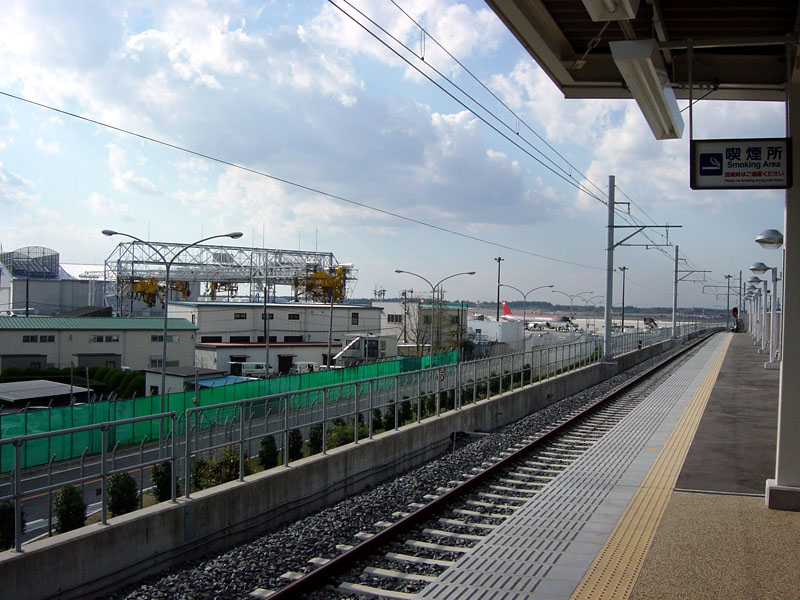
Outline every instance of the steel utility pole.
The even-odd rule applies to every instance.
[[[620,266],[619,269],[622,273],[622,295],[621,318],[621,332],[624,333],[625,304],[625,286],[626,272],[629,268],[625,266]]]
[[[494,260],[498,263],[497,282],[497,292],[496,315],[496,320],[499,321],[500,309],[500,304],[501,270],[501,263],[504,259],[501,257],[496,257]]]

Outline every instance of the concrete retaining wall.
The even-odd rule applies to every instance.
[[[597,364],[482,401],[400,429],[379,434],[372,439],[330,450],[326,455],[317,455],[247,477],[245,482],[232,482],[193,494],[191,499],[182,498],[176,503],[167,502],[109,520],[107,525],[97,524],[25,545],[24,553],[0,552],[0,580],[5,590],[16,590],[24,598],[85,598],[183,562],[249,539],[320,509],[414,467],[445,452],[450,444],[450,434],[456,431],[490,431],[517,420],[567,396],[577,393],[673,346],[669,341],[618,357],[614,362]]]

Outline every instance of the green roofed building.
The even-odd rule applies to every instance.
[[[33,317],[11,316],[0,318],[0,370],[12,367],[27,368],[67,367],[71,364],[89,367],[95,366],[128,367],[137,370],[160,368],[163,336],[163,318],[65,317]],[[167,352],[167,366],[190,366],[194,364],[195,339],[196,326],[182,318],[169,318],[168,323]]]

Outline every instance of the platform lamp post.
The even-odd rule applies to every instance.
[[[476,271],[462,272],[456,273],[443,278],[435,284],[433,284],[426,278],[416,273],[400,269],[395,269],[395,273],[408,274],[414,276],[426,282],[431,288],[431,315],[430,338],[429,367],[433,367],[434,343],[434,330],[435,308],[435,297],[436,289],[445,281],[451,278],[463,275],[474,275]]]
[[[751,301],[752,307],[751,320],[753,324],[752,330],[753,328],[752,337],[757,345],[760,334],[760,320],[759,316],[761,291],[753,283],[749,283],[748,288],[748,293],[750,293],[753,298],[752,303]]]
[[[769,332],[766,327],[767,296],[768,294],[767,283],[766,279],[763,280],[756,276],[754,276],[747,280],[751,284],[756,286],[760,283],[762,284],[761,295],[761,320],[759,329],[760,339],[760,352],[765,352],[767,347],[766,345]]]
[[[773,369],[778,368],[777,362],[777,351],[779,343],[781,339],[781,327],[779,327],[776,310],[778,296],[776,284],[778,280],[777,277],[777,268],[772,268],[773,282],[773,298],[772,329],[771,340],[775,340],[774,350],[775,354],[773,356],[773,348],[771,344],[770,361],[765,367]],[[755,239],[756,243],[768,250],[775,250],[780,249],[783,245],[784,239],[783,235],[780,231],[773,229],[768,229],[761,232]],[[783,292],[780,297],[785,301]],[[784,314],[782,310],[781,315],[782,320]]]
[[[166,405],[165,396],[165,388],[167,353],[168,312],[170,273],[171,267],[176,259],[187,250],[209,240],[225,237],[235,239],[243,237],[243,232],[234,232],[210,236],[203,238],[185,246],[168,260],[155,246],[131,234],[105,229],[102,234],[109,237],[118,235],[132,239],[146,245],[160,257],[165,267],[165,284],[163,330],[162,341],[160,407],[160,413],[165,412]],[[162,444],[164,437],[164,422],[163,417],[160,421],[159,455],[162,451]]]
[[[594,291],[587,291],[581,292],[577,294],[568,294],[564,292],[557,290],[552,290],[551,293],[558,293],[567,296],[570,300],[570,320],[572,320],[573,307],[573,303],[574,299],[581,296],[585,294],[590,294]]]
[[[776,358],[777,342],[777,301],[778,297],[777,290],[777,285],[778,279],[776,267],[769,267],[762,262],[756,262],[750,268],[751,272],[762,275],[771,270],[772,290],[769,335],[769,362],[764,364],[766,369],[773,369],[777,368]],[[766,288],[766,281],[764,281],[765,286]]]

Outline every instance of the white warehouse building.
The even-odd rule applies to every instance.
[[[394,338],[381,335],[381,308],[360,305],[306,303],[267,303],[270,355],[269,360],[272,373],[286,373],[297,362],[310,362],[322,365],[328,364],[328,346],[330,337],[331,355],[335,357],[350,341],[360,338],[348,350],[346,357],[351,364],[378,360],[397,355]],[[252,302],[173,302],[169,303],[169,316],[188,320],[197,327],[196,365],[203,368],[218,369],[237,374],[236,363],[264,362],[266,358],[264,303]]]

